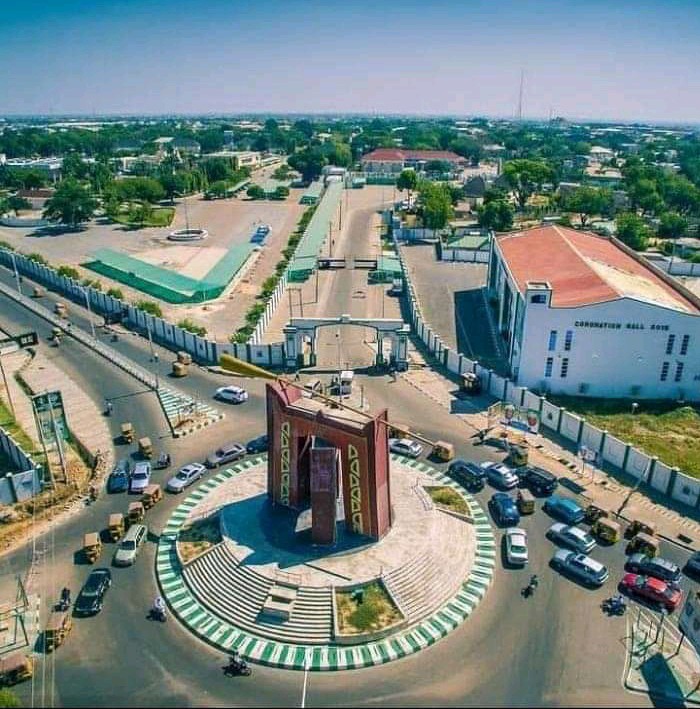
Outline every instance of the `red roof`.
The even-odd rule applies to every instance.
[[[528,282],[548,282],[552,289],[551,307],[573,307],[606,302],[628,297],[695,314],[700,313],[696,303],[664,279],[649,266],[637,260],[609,238],[556,225],[549,225],[497,236],[497,242],[506,263],[521,292],[526,291]]]
[[[404,162],[408,160],[440,160],[452,162],[465,162],[464,158],[455,153],[450,151],[432,150],[414,150],[395,148],[379,148],[363,156],[361,161]]]

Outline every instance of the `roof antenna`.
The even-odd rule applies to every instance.
[[[518,120],[522,122],[523,102],[524,78],[524,69],[521,69],[520,86],[519,91],[518,114]]]

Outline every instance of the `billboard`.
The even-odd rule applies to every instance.
[[[488,428],[493,428],[498,425],[510,427],[523,432],[536,434],[539,430],[540,418],[538,411],[527,407],[518,406],[514,404],[505,402],[497,402],[489,407],[487,412]]]
[[[63,405],[61,391],[53,391],[36,395],[32,397],[35,416],[41,439],[46,447],[50,448],[61,441],[69,441],[70,435]]]
[[[700,654],[700,594],[690,592],[687,596],[686,600],[679,618],[678,624],[681,631],[690,641],[696,652]]]

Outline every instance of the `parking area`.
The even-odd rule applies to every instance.
[[[410,278],[415,288],[424,318],[448,346],[469,357],[479,361],[499,372],[505,372],[506,365],[496,347],[495,339],[490,330],[486,302],[483,292],[487,275],[487,265],[459,262],[437,261],[433,244],[406,244],[401,247]]]

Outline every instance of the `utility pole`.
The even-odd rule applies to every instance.
[[[332,219],[329,223],[328,242],[329,240],[329,258],[333,257],[332,256],[332,248],[333,244],[332,233]]]
[[[91,332],[93,339],[96,339],[95,327],[94,325],[91,307],[90,304],[88,289],[84,287],[82,290],[85,297],[87,310],[88,310],[89,320],[90,322]]]
[[[318,303],[319,293],[319,272],[318,263],[315,270],[315,303]]]
[[[303,311],[303,303],[302,288],[300,287],[296,290],[298,291],[299,299],[300,317],[304,318]]]
[[[292,295],[292,289],[288,287],[288,291],[289,309],[289,313],[290,321],[293,316]]]
[[[14,274],[16,281],[17,285],[17,289],[20,294],[22,294],[21,285],[21,280],[17,268],[16,261],[16,257],[14,252],[10,252],[11,254],[13,265]]]

